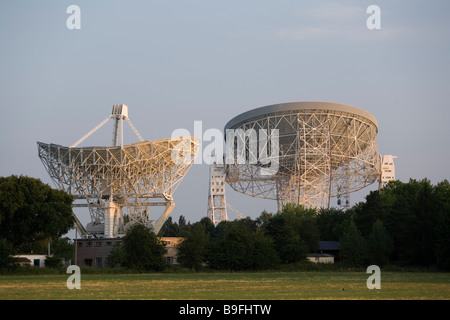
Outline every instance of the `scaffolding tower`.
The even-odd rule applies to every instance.
[[[228,221],[227,206],[225,191],[225,164],[218,162],[220,161],[215,160],[210,166],[209,188],[208,201],[207,218],[208,216],[215,225],[216,225],[222,221]]]

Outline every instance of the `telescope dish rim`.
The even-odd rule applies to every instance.
[[[232,129],[244,122],[252,121],[264,116],[281,112],[292,111],[310,110],[333,111],[342,112],[362,117],[372,122],[378,130],[377,120],[372,114],[360,108],[349,105],[337,103],[327,102],[309,101],[311,102],[292,102],[269,105],[253,109],[240,114],[231,119],[225,126],[224,131],[228,129]]]

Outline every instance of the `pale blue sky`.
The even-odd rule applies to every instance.
[[[227,121],[238,114],[253,108],[277,103],[299,101],[326,101],[348,104],[365,109],[377,117],[379,128],[378,142],[380,154],[397,154],[397,178],[403,181],[428,177],[434,183],[450,178],[450,98],[450,2],[446,1],[282,1],[210,1],[1,1],[0,6],[0,88],[2,123],[0,127],[0,176],[22,174],[38,178],[53,186],[37,155],[36,140],[69,146],[107,116],[113,104],[128,104],[130,118],[146,140],[169,138],[173,130],[183,127],[193,132],[194,121],[201,120],[204,128],[223,128]],[[171,215],[176,221],[181,213],[193,223],[205,215],[208,190],[208,165],[194,165],[174,195],[176,205]],[[236,193],[228,187],[227,199],[233,207],[255,219],[263,209],[273,212],[277,208],[274,201],[256,199]],[[381,30],[368,30],[366,7],[376,3],[381,9]],[[68,30],[66,9],[73,3],[81,8],[81,30]],[[110,144],[112,128],[111,124],[87,140],[85,144]],[[351,202],[360,201],[376,185],[351,196]],[[128,137],[134,139],[131,130]]]

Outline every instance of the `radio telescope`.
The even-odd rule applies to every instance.
[[[152,228],[157,234],[174,207],[173,194],[190,168],[197,154],[200,141],[193,137],[182,137],[145,142],[128,117],[128,107],[123,104],[113,106],[112,114],[70,147],[53,144],[38,142],[38,155],[51,178],[58,187],[75,197],[73,207],[89,207],[91,221],[85,229],[76,217],[77,227],[83,234],[109,238],[123,236],[127,223],[142,223]],[[78,147],[78,145],[105,124],[109,120],[114,120],[112,146],[102,146]],[[126,120],[141,141],[123,146],[123,120]],[[184,161],[173,161],[173,154],[181,154],[189,149],[191,154],[184,154]],[[155,206],[162,207],[163,211],[159,218],[155,219]],[[118,146],[119,130],[121,141]],[[189,144],[190,148],[186,148],[185,144]]]
[[[227,146],[231,146],[231,163],[227,161],[226,181],[236,191],[255,197],[277,200],[279,210],[287,203],[301,204],[307,207],[325,208],[330,206],[330,198],[334,197],[348,205],[348,194],[370,185],[381,178],[381,158],[377,148],[377,122],[374,116],[365,110],[344,104],[320,102],[295,102],[265,106],[245,112],[231,119],[225,126],[225,131],[230,130],[244,132],[243,138],[227,142]],[[245,145],[244,155],[250,155],[258,149],[256,158],[261,159],[261,150],[268,150],[277,143],[277,157],[271,159],[271,164],[262,164],[259,160],[254,163],[239,163],[236,155],[243,152],[240,146]],[[257,146],[247,142],[253,134],[258,134],[260,129],[266,129],[267,135],[276,129],[278,133],[277,141],[258,135]],[[270,172],[269,167],[276,168],[276,171]]]

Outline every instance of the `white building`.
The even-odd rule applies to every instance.
[[[334,256],[330,254],[320,253],[311,253],[313,254],[308,254],[307,257],[308,260],[314,263],[329,263],[333,264],[334,262]]]
[[[22,254],[18,255],[13,256],[18,262],[20,266],[25,266],[27,265],[41,267],[45,267],[45,263],[46,255],[38,254]]]

